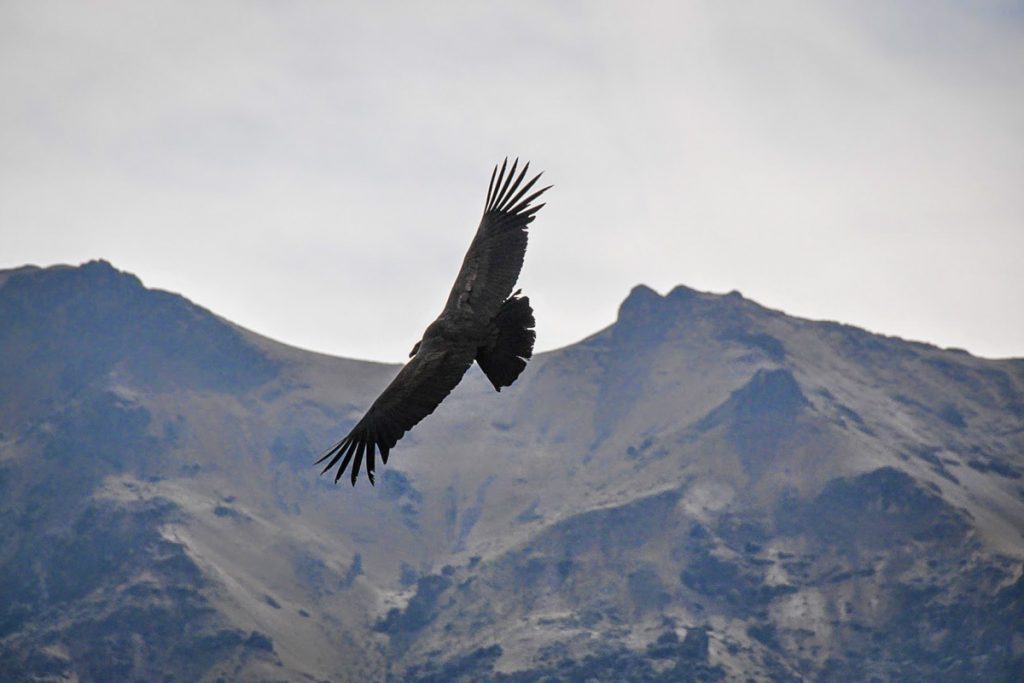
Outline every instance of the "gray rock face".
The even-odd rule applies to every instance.
[[[398,368],[302,352],[242,330],[173,294],[148,290],[135,278],[99,261],[81,267],[0,271],[0,680],[410,680],[415,681],[1024,680],[1024,360],[991,361],[830,323],[794,319],[733,294],[717,296],[679,287],[664,297],[641,285],[626,298],[616,324],[575,345],[536,357],[518,383],[497,396],[475,369],[433,416],[402,441],[374,487],[336,487],[316,477],[315,452],[348,428]]]

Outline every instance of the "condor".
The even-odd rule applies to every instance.
[[[541,173],[524,184],[529,162],[517,173],[518,158],[508,169],[507,159],[492,172],[482,219],[442,312],[412,349],[411,358],[347,435],[331,447],[315,464],[328,461],[321,475],[337,465],[336,483],[351,464],[351,483],[355,484],[365,457],[367,478],[374,484],[377,452],[384,463],[399,439],[434,410],[455,387],[475,360],[497,391],[512,384],[520,375],[533,353],[535,320],[528,298],[512,291],[523,265],[530,225],[543,205],[532,203],[552,186],[531,192]]]

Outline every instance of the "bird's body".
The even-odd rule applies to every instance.
[[[351,481],[354,486],[364,456],[368,478],[373,484],[377,452],[386,464],[390,449],[410,429],[435,409],[457,384],[475,360],[496,389],[511,385],[523,370],[532,354],[534,317],[528,298],[511,293],[523,264],[527,242],[527,229],[542,205],[531,205],[548,187],[527,195],[541,175],[523,184],[529,163],[516,176],[517,160],[506,175],[507,159],[492,175],[481,223],[471,244],[442,313],[429,325],[411,353],[411,358],[346,437],[337,442],[317,462],[327,461],[323,474],[340,462],[335,478],[337,482],[351,462]]]

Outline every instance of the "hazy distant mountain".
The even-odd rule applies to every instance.
[[[987,360],[835,324],[796,319],[741,298],[676,289],[664,297],[638,286],[623,303],[616,324],[575,345],[536,357],[518,383],[498,396],[476,368],[437,412],[402,441],[374,487],[334,486],[311,466],[316,453],[350,427],[398,367],[307,353],[252,334],[173,294],[147,289],[133,276],[98,261],[81,266],[0,271],[0,680],[120,680],[596,680],[1024,680],[1024,360]]]

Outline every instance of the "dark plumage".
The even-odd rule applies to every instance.
[[[518,158],[507,170],[507,158],[492,174],[482,219],[442,312],[427,329],[410,354],[411,358],[351,431],[316,462],[328,461],[321,475],[338,464],[335,483],[351,463],[351,481],[354,486],[365,457],[367,477],[374,484],[377,452],[386,464],[389,452],[403,435],[435,409],[454,388],[475,359],[497,391],[512,384],[522,372],[533,351],[535,322],[528,298],[511,293],[522,267],[527,243],[527,228],[544,204],[532,205],[550,186],[530,193],[541,173],[523,184],[529,166],[528,162],[517,175]]]

